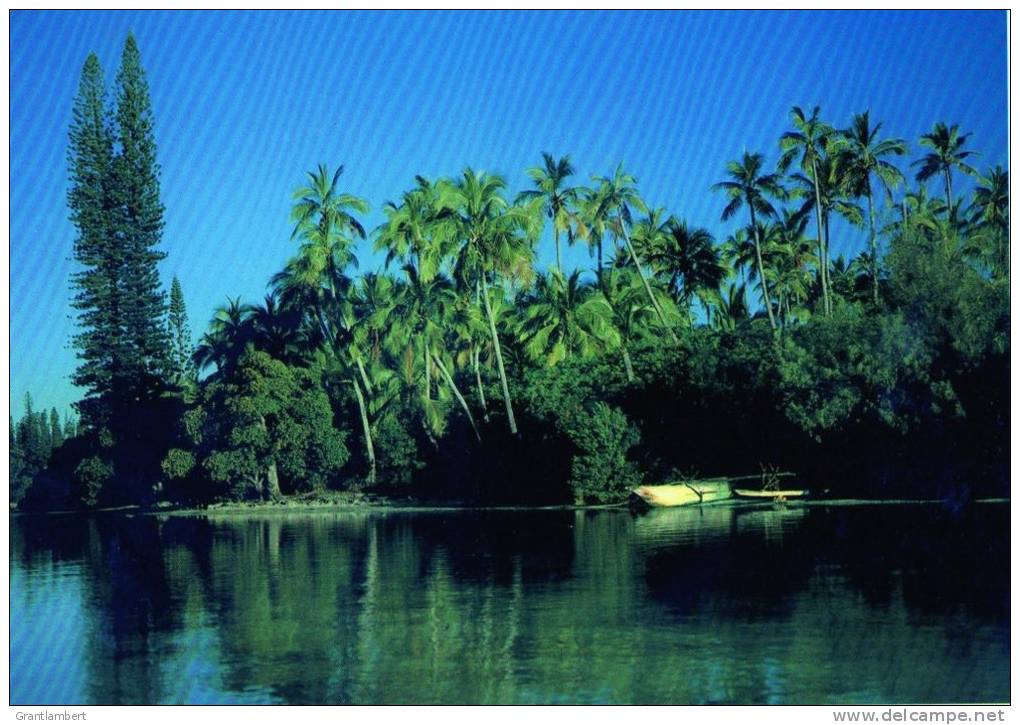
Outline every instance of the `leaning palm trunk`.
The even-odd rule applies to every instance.
[[[480,275],[481,279],[483,301],[490,328],[490,333],[495,353],[508,420],[510,430],[513,435],[517,435],[517,427],[510,396],[500,345],[489,298],[488,284],[483,270]]]
[[[454,380],[443,362],[438,355],[433,354],[436,365],[440,372],[443,376],[455,397],[461,406],[470,423],[478,442],[482,441],[478,428],[468,405],[459,390]]]
[[[812,159],[812,175],[814,184],[816,221],[818,235],[819,257],[819,278],[821,283],[823,304],[823,310],[826,315],[832,314],[829,297],[827,274],[827,247],[822,220],[820,188],[817,176],[817,163]]]
[[[423,332],[424,348],[424,374],[425,396],[425,400],[429,400],[431,395],[431,369],[429,343]]]
[[[679,344],[679,339],[671,325],[668,324],[663,311],[653,293],[649,283],[646,277],[639,258],[630,240],[625,227],[621,222],[622,231],[624,240],[632,261],[637,269],[640,278],[647,294],[660,321],[667,331],[675,344]]]
[[[624,342],[621,346],[621,350],[628,382],[629,383],[635,382],[635,378],[631,358]]]
[[[771,299],[767,283],[761,252],[761,248],[758,229],[756,223],[756,218],[754,212],[753,204],[749,203],[751,223],[754,234],[754,242],[757,266],[762,288],[763,297],[771,328],[775,332],[777,327],[772,308]]]
[[[369,465],[368,481],[369,485],[374,485],[376,478],[376,461],[374,448],[365,399],[358,381],[355,379],[351,381],[355,392],[362,424],[367,456]]]
[[[869,216],[870,238],[870,248],[871,258],[870,262],[872,281],[873,297],[873,301],[876,306],[879,304],[879,299],[877,257],[877,248],[875,232],[875,223],[872,194],[869,187],[867,195]]]
[[[480,373],[480,350],[476,347],[472,345],[472,362],[475,375],[478,397],[483,413],[483,418],[486,423],[489,423],[489,418],[486,399]]]

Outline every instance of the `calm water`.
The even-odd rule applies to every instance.
[[[985,504],[955,513],[938,506],[906,505],[662,510],[636,517],[625,511],[382,512],[274,514],[257,517],[18,517],[11,520],[11,700],[13,704],[128,703],[826,703],[1007,701],[1009,697],[1009,514],[1007,505]]]

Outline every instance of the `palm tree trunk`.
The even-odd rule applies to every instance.
[[[635,378],[631,358],[624,342],[621,346],[621,350],[628,382],[631,383],[635,382]]]
[[[434,355],[435,362],[442,375],[443,375],[448,385],[464,411],[469,421],[479,443],[482,441],[479,431],[469,407],[456,385],[454,380],[443,362],[438,355]]]
[[[830,273],[830,269],[828,265],[830,244],[831,237],[829,219],[829,211],[823,212],[824,248],[823,252],[824,262],[823,270],[825,283],[828,296],[829,313],[831,314],[833,306],[833,294]]]
[[[489,298],[488,284],[483,270],[481,274],[482,294],[485,309],[489,324],[492,341],[494,348],[508,420],[509,427],[512,434],[516,436],[518,432],[515,417],[513,411],[500,345]]]
[[[947,219],[954,219],[952,201],[952,193],[951,170],[947,167],[944,172],[945,180],[947,211]]]
[[[561,252],[560,245],[559,234],[559,230],[555,226],[555,219],[554,221],[554,237],[556,254],[556,258],[557,270],[562,274]]]
[[[354,357],[358,370],[367,393],[372,393],[372,387],[360,356],[361,355],[355,354]]]
[[[424,345],[424,367],[425,399],[429,401],[431,393],[431,370],[429,346],[428,340],[424,338],[424,334],[423,333]]]
[[[486,399],[480,373],[480,350],[476,347],[472,346],[472,360],[479,400],[483,413],[483,420],[488,424],[489,418]]]
[[[812,175],[814,184],[816,221],[818,233],[819,257],[819,277],[822,290],[823,310],[826,315],[831,313],[826,275],[827,259],[827,250],[823,231],[820,188],[817,176],[817,162],[812,158]]]
[[[873,295],[873,301],[876,306],[879,304],[877,249],[875,233],[875,223],[872,194],[870,188],[867,190],[868,208],[869,213],[871,268]]]
[[[761,252],[761,248],[759,236],[753,205],[749,202],[750,216],[754,242],[757,266],[760,279],[765,306],[772,331],[776,331],[777,327],[771,304],[771,299],[768,288]]]
[[[600,288],[604,290],[603,281],[603,243],[601,234],[598,239],[597,248],[597,276]]]
[[[355,378],[352,383],[355,392],[362,424],[367,456],[369,464],[368,482],[370,486],[375,484],[376,476],[376,461],[374,448],[365,401],[359,382]]]
[[[652,291],[641,264],[641,262],[630,240],[626,229],[621,220],[621,224],[622,234],[627,248],[633,262],[637,270],[646,292],[662,324],[669,334],[675,344],[679,344],[679,339],[671,325],[669,325],[661,308]]]

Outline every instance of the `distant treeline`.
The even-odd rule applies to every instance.
[[[383,207],[387,221],[372,231],[361,224],[369,203],[343,186],[343,167],[318,166],[293,194],[294,255],[269,282],[265,300],[252,304],[228,297],[193,350],[181,285],[174,279],[168,306],[157,270],[163,213],[148,91],[133,38],[127,38],[114,104],[108,109],[98,59],[86,60],[71,129],[71,215],[78,231],[73,286],[81,333],[73,340],[81,360],[73,381],[88,392],[77,405],[82,425],[42,462],[23,506],[190,503],[365,489],[463,501],[598,502],[620,500],[638,480],[745,473],[776,465],[797,471],[810,486],[842,494],[960,496],[1007,492],[1009,439],[1008,170],[975,170],[969,134],[942,122],[921,138],[907,183],[908,142],[886,136],[865,110],[842,129],[823,120],[820,109],[794,108],[772,164],[763,153],[746,153],[725,165],[718,184],[721,219],[745,222],[726,238],[647,202],[623,165],[580,186],[570,159],[544,154],[530,188],[512,195],[501,177],[466,169],[456,179],[416,177],[411,188]],[[355,275],[360,244],[370,241],[387,259],[385,272]],[[851,259],[831,255],[831,220],[857,240],[859,253]],[[562,269],[562,245],[583,245],[591,252],[592,269]],[[556,267],[536,270],[537,247],[550,242],[555,249]],[[953,191],[961,175],[976,180],[968,196]]]

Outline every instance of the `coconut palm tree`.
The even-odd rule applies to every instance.
[[[784,173],[795,160],[799,159],[800,167],[812,182],[815,201],[814,205],[816,220],[819,265],[818,270],[822,293],[823,309],[827,315],[831,312],[827,278],[828,242],[822,220],[822,211],[823,207],[819,177],[819,162],[823,155],[827,142],[835,133],[834,128],[819,119],[820,107],[815,106],[809,118],[799,106],[794,106],[791,111],[791,117],[795,130],[782,134],[779,143],[783,153],[780,159],[779,168]]]
[[[916,174],[916,180],[922,183],[935,176],[941,174],[944,182],[947,214],[953,217],[952,170],[956,168],[972,176],[978,176],[978,172],[964,160],[974,156],[977,152],[962,150],[971,134],[959,134],[958,123],[950,126],[938,121],[930,132],[921,136],[920,144],[931,150],[911,165],[920,167]]]
[[[745,284],[734,280],[729,282],[723,287],[714,291],[712,305],[715,313],[711,317],[713,329],[733,331],[740,321],[750,319],[750,314],[747,302]]]
[[[521,318],[518,324],[520,338],[529,357],[547,366],[552,366],[572,356],[585,356],[593,352],[598,325],[606,320],[596,302],[597,285],[581,280],[582,270],[576,270],[567,277],[555,270],[537,276],[534,287],[518,303],[522,309]]]
[[[610,350],[620,349],[628,383],[636,381],[629,347],[643,334],[655,334],[659,321],[657,310],[648,300],[644,287],[635,270],[628,267],[609,269],[606,274],[604,287],[596,301],[603,300],[608,309],[611,325],[599,328],[598,336],[603,346]],[[654,291],[662,308],[670,311],[668,296],[656,287]]]
[[[255,347],[268,353],[275,358],[293,364],[298,364],[304,361],[305,354],[308,348],[308,341],[304,332],[301,312],[292,308],[284,308],[274,292],[265,295],[263,303],[249,307],[249,319],[252,331],[252,337]]]
[[[575,233],[578,238],[587,242],[590,254],[595,257],[596,261],[595,269],[597,278],[601,287],[603,282],[604,256],[603,244],[609,225],[610,208],[604,204],[601,195],[604,190],[600,187],[593,188],[583,187],[577,187],[573,215],[576,225]]]
[[[292,197],[296,200],[292,210],[292,220],[296,222],[291,238],[297,237],[309,224],[318,225],[326,236],[333,232],[340,234],[351,233],[362,239],[366,237],[364,228],[354,215],[368,213],[369,209],[367,202],[359,197],[339,191],[338,184],[344,170],[343,164],[339,166],[331,177],[326,165],[320,164],[315,171],[308,172],[309,182],[295,191]]]
[[[456,254],[455,273],[463,288],[475,289],[476,297],[480,296],[488,319],[492,346],[495,354],[510,431],[516,436],[517,430],[498,334],[489,296],[489,278],[497,276],[513,279],[530,278],[533,256],[532,243],[537,235],[539,224],[539,210],[533,205],[510,205],[503,195],[505,181],[499,176],[476,172],[468,167],[457,181],[444,183],[440,192],[439,207],[446,215],[460,246]]]
[[[321,349],[331,361],[320,366],[321,370],[338,372],[340,381],[351,386],[358,404],[369,467],[368,484],[375,484],[376,464],[371,430],[370,409],[373,388],[360,343],[362,335],[356,330],[352,302],[354,285],[346,270],[357,265],[352,236],[365,237],[364,228],[353,214],[366,212],[369,204],[360,198],[339,191],[337,186],[343,170],[341,165],[330,179],[326,166],[320,165],[315,172],[309,172],[310,183],[296,190],[292,217],[296,223],[293,235],[302,239],[297,255],[270,281],[274,291],[278,292],[283,306],[303,311],[321,343]],[[329,387],[328,374],[324,382]]]
[[[759,153],[750,153],[745,151],[740,161],[730,161],[727,165],[728,179],[713,185],[711,190],[725,192],[730,201],[724,209],[722,215],[722,221],[728,220],[745,204],[748,208],[757,266],[764,304],[772,330],[776,332],[777,326],[774,314],[762,257],[758,223],[758,215],[769,217],[775,216],[775,210],[767,197],[783,198],[785,194],[777,173],[764,173],[764,156]]]
[[[239,297],[233,298],[227,297],[227,305],[222,305],[215,310],[207,331],[202,337],[194,352],[193,357],[196,366],[200,371],[212,365],[216,367],[215,376],[222,377],[234,369],[252,340],[251,309],[247,304],[243,304]]]
[[[404,323],[409,335],[417,341],[421,356],[424,385],[423,397],[427,402],[431,397],[431,372],[434,365],[432,359],[436,341],[441,336],[440,331],[448,309],[455,304],[457,297],[452,280],[444,276],[437,276],[426,282],[419,274],[418,269],[411,264],[405,264],[402,268],[406,280],[395,300],[393,312]]]
[[[542,204],[542,209],[552,223],[556,255],[556,268],[562,275],[563,271],[561,257],[560,234],[566,232],[571,243],[573,239],[571,232],[571,207],[577,198],[577,189],[567,186],[567,179],[575,173],[569,155],[556,160],[550,153],[542,152],[543,166],[530,168],[528,172],[536,188],[520,192],[515,201],[529,203],[537,201]]]
[[[888,201],[892,202],[892,189],[904,181],[903,175],[886,157],[906,155],[907,149],[905,142],[899,139],[879,139],[882,122],[871,125],[868,110],[854,116],[851,127],[843,131],[840,137],[834,141],[831,151],[839,157],[839,166],[844,186],[855,198],[866,197],[868,206],[869,232],[869,254],[874,267],[871,271],[873,286],[873,303],[877,305],[879,301],[877,260],[878,256],[875,225],[873,178],[877,179]]]
[[[622,238],[631,261],[645,289],[649,302],[653,305],[664,328],[675,343],[679,344],[679,339],[675,331],[666,319],[666,315],[653,292],[646,275],[642,261],[630,239],[629,229],[633,222],[632,209],[645,212],[648,208],[638,194],[635,178],[623,170],[623,163],[619,163],[611,176],[598,178],[599,188],[598,194],[604,215],[608,221],[608,226],[617,238]]]
[[[828,259],[832,245],[832,236],[830,228],[830,220],[835,215],[841,217],[852,226],[860,228],[864,227],[864,211],[847,194],[847,190],[841,182],[839,167],[839,159],[829,154],[819,158],[816,163],[818,175],[817,181],[802,173],[792,173],[789,178],[793,185],[790,196],[803,198],[803,202],[798,211],[799,215],[806,217],[812,214],[820,198],[822,228],[825,241],[824,277],[829,293],[829,309],[831,313],[832,306],[833,286],[831,280],[831,269],[832,261]],[[819,259],[819,293],[821,293],[821,277],[822,259]]]
[[[768,225],[762,235],[766,270],[773,275],[773,288],[777,297],[778,309],[784,324],[789,324],[797,313],[803,313],[801,306],[807,299],[810,287],[810,277],[807,268],[818,261],[812,250],[812,243],[803,235],[809,220],[798,213],[783,209],[782,218]]]
[[[990,238],[994,252],[992,269],[1004,275],[1008,275],[1009,194],[1009,173],[1000,166],[990,169],[982,176],[974,193],[970,209],[972,223],[978,230],[978,236],[984,240]]]
[[[400,205],[389,201],[382,207],[387,220],[375,230],[375,250],[386,250],[386,267],[396,264],[412,264],[424,282],[428,282],[441,271],[454,250],[447,218],[439,207],[439,187],[421,176],[416,176],[416,187],[402,195]]]
[[[667,280],[667,286],[693,323],[692,306],[694,298],[719,287],[725,275],[719,252],[710,233],[706,229],[689,227],[686,221],[672,218],[665,224],[665,234],[658,236],[645,255],[654,271]]]

